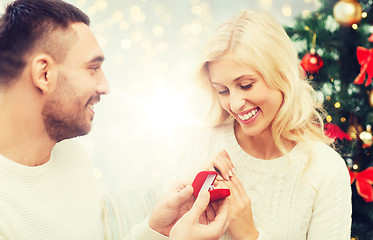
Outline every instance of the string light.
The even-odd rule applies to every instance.
[[[272,6],[272,0],[262,0],[260,1],[262,6],[266,8],[268,8]]]
[[[345,122],[346,120],[345,116],[344,118],[343,116],[341,119],[341,122]]]
[[[191,11],[194,15],[200,15],[202,13],[202,9],[201,6],[197,5],[193,5],[195,6],[192,6]]]
[[[120,22],[123,18],[124,16],[122,12],[120,11],[116,11],[115,13],[114,11],[112,18],[114,22]]]
[[[139,42],[143,40],[144,38],[144,36],[142,32],[138,31],[134,32],[131,34],[131,39],[135,42]]]
[[[335,108],[340,108],[341,106],[340,102],[337,102],[334,104]]]
[[[108,2],[104,0],[97,0],[95,3],[95,7],[100,11],[104,11],[106,10],[108,6]]]
[[[332,120],[332,119],[331,115],[328,115],[326,119],[328,123],[329,121],[329,124]]]
[[[292,13],[292,9],[291,5],[287,4],[285,4],[284,6],[283,4],[282,10],[282,14],[287,17],[291,17]]]
[[[309,10],[303,10],[302,12],[302,16],[303,18],[307,18],[311,16],[311,11]]]
[[[156,36],[161,36],[162,35],[164,31],[163,27],[158,25],[159,26],[155,26],[153,29],[153,34]]]
[[[146,15],[143,13],[142,12],[140,6],[136,5],[133,5],[130,9],[130,19],[134,22],[144,22],[146,19]]]
[[[197,35],[201,33],[202,31],[202,27],[200,22],[194,22],[194,23],[190,25],[190,33],[195,34],[193,35]]]
[[[122,30],[127,30],[129,28],[130,24],[128,21],[121,21],[119,25],[119,28]]]
[[[359,169],[358,168],[358,165],[356,164],[354,164],[352,168],[355,170]]]
[[[132,41],[129,39],[123,39],[121,43],[121,47],[126,50],[127,49],[131,48],[132,44]]]

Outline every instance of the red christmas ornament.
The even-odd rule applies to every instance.
[[[373,167],[370,167],[360,172],[356,172],[349,170],[350,178],[350,182],[352,185],[355,180],[357,181],[355,183],[358,194],[367,202],[373,202],[373,186],[372,188],[373,180]]]
[[[366,86],[370,85],[372,83],[373,71],[373,60],[372,62],[373,50],[371,49],[367,49],[363,47],[358,46],[357,49],[357,57],[358,61],[361,66],[359,75],[355,78],[354,83],[357,84],[363,84],[365,80],[366,80],[365,85]],[[369,41],[373,42],[373,33],[368,39]],[[365,78],[367,74],[367,78],[365,79]]]
[[[326,123],[325,125],[324,123],[324,131],[326,136],[335,140],[335,139],[339,139],[341,140],[345,139],[349,141],[351,141],[352,140],[350,135],[341,130],[340,127],[334,124],[330,123]]]
[[[316,73],[320,70],[323,65],[323,61],[321,57],[313,50],[311,50],[311,52],[306,54],[302,59],[301,61],[301,65],[304,70],[308,73],[312,74]]]

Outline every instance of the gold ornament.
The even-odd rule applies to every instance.
[[[368,147],[372,146],[373,142],[372,134],[371,130],[371,126],[369,125],[367,125],[366,131],[364,131],[359,134],[359,138],[363,141],[366,146]]]
[[[349,27],[360,22],[362,18],[362,8],[360,4],[360,3],[355,0],[340,0],[334,5],[333,12],[334,17],[340,25]]]
[[[372,106],[373,108],[373,91],[372,89],[369,93],[369,102],[370,106]]]
[[[352,125],[350,125],[347,130],[347,132],[353,140],[358,138],[358,137],[363,130],[361,125],[356,125],[358,126]]]

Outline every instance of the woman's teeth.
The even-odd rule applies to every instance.
[[[243,115],[239,115],[238,113],[238,117],[242,120],[245,121],[249,119],[255,115],[258,111],[258,108],[256,108],[254,109],[248,113]]]

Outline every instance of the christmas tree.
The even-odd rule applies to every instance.
[[[350,172],[351,179],[353,211],[352,218],[352,239],[369,240],[373,239],[373,152],[371,128],[373,121],[373,95],[371,79],[373,72],[373,53],[372,48],[373,36],[369,38],[372,33],[373,13],[369,12],[373,4],[373,0],[320,0],[322,6],[316,11],[296,17],[294,25],[285,27],[287,32],[299,50],[299,56],[302,60],[301,65],[307,73],[310,80],[316,90],[316,99],[323,104],[328,113],[325,123],[326,133],[331,137],[335,138],[335,146],[345,160]]]

